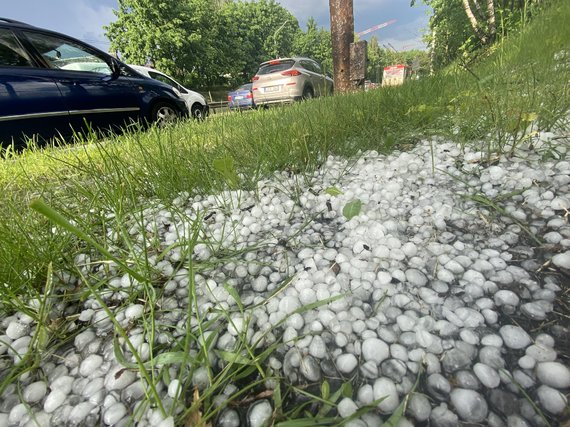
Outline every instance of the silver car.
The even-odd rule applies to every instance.
[[[308,99],[333,93],[333,79],[324,73],[320,65],[315,61],[309,58],[279,58],[262,63],[253,79],[253,85],[252,89],[254,102],[257,107],[271,104],[292,102],[296,100]]]

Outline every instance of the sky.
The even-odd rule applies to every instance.
[[[109,49],[109,43],[104,34],[103,26],[114,20],[113,8],[117,8],[118,0],[0,0],[3,3],[0,8],[0,16],[25,22],[29,24],[57,31],[74,37],[89,43],[105,51]],[[365,36],[361,39],[369,40],[371,36],[377,36],[381,45],[390,45],[399,51],[425,47],[421,40],[423,33],[427,27],[429,9],[422,4],[410,8],[410,0],[353,0],[355,32],[359,32],[378,24],[395,19],[395,23]],[[306,23],[309,17],[314,17],[318,25],[326,28],[330,28],[329,0],[276,0],[298,19],[301,28],[306,29]]]

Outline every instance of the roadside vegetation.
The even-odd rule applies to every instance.
[[[78,140],[70,146],[37,148],[32,144],[20,154],[5,149],[0,167],[0,306],[2,318],[20,309],[41,324],[29,355],[9,369],[3,361],[0,392],[21,375],[37,367],[40,360],[70,342],[77,333],[77,307],[90,295],[107,308],[99,292],[107,283],[101,282],[67,290],[60,285],[66,275],[85,277],[90,271],[75,264],[75,255],[86,252],[134,276],[143,286],[132,290],[128,301],[142,301],[151,311],[158,310],[162,286],[156,286],[156,269],[149,259],[160,257],[160,249],[132,259],[132,248],[138,245],[126,227],[134,220],[143,223],[142,213],[149,200],[158,200],[174,215],[181,215],[173,202],[180,193],[210,195],[229,189],[255,189],[257,182],[279,170],[308,176],[332,154],[356,158],[368,149],[383,152],[405,150],[421,140],[450,140],[479,149],[485,162],[497,155],[516,155],[520,144],[533,145],[544,158],[565,156],[570,141],[568,137],[554,141],[551,145],[537,144],[539,131],[557,130],[568,136],[570,113],[570,2],[557,1],[522,30],[498,42],[468,64],[456,62],[438,74],[394,87],[331,97],[250,113],[213,116],[204,122],[183,122],[164,129],[138,130],[106,141]],[[271,349],[259,354],[240,336],[246,360],[231,358],[227,369],[217,373],[207,367],[213,386],[202,394],[189,390],[184,395],[194,396],[182,418],[194,422],[212,422],[218,410],[211,399],[229,383],[259,372],[259,380],[231,398],[246,401],[268,377],[262,367]],[[177,353],[166,354],[156,365],[190,364],[188,348],[200,341],[191,361],[193,366],[208,366],[208,340],[195,327]],[[326,381],[316,395],[304,390],[297,390],[320,406],[319,416],[325,426],[331,409],[341,397],[346,384],[335,392]],[[189,311],[192,307],[193,271],[207,267],[192,259],[193,247],[201,242],[199,215],[182,254],[187,257],[190,276]],[[287,424],[286,419],[306,416],[284,405],[292,390],[284,382],[273,396],[281,426],[314,424]],[[151,384],[159,379],[147,363],[130,364]],[[155,326],[150,315],[139,321],[147,331]],[[221,312],[214,320],[223,324],[231,321],[229,313]],[[56,306],[68,307],[56,318],[50,316]],[[115,321],[118,336],[124,339],[124,329]],[[147,399],[156,400],[151,390]],[[236,307],[242,306],[236,295]],[[117,235],[122,244],[115,245]]]

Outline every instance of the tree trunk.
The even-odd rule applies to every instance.
[[[494,41],[496,35],[495,8],[494,4],[494,0],[487,0],[487,7],[488,21],[487,19],[488,27],[488,33],[490,42]]]
[[[469,0],[463,0],[463,6],[468,18],[471,25],[477,36],[481,41],[484,45],[487,43],[487,39],[485,35],[481,30],[478,22],[471,9],[471,7],[469,3]]]
[[[353,4],[353,0],[329,0],[331,27],[332,49],[333,57],[334,79],[335,92],[346,92],[351,89],[350,74],[350,45],[354,40],[354,27]]]

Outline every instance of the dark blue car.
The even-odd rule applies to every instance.
[[[252,83],[247,83],[228,93],[228,108],[231,110],[237,110],[250,109],[255,107],[253,100],[252,89]]]
[[[0,146],[15,142],[17,146],[28,138],[33,137],[43,140],[56,136],[67,136],[84,129],[110,130],[115,131],[135,121],[144,123],[155,122],[161,124],[188,114],[185,102],[167,85],[139,74],[111,56],[87,44],[67,36],[8,19],[0,18]]]

